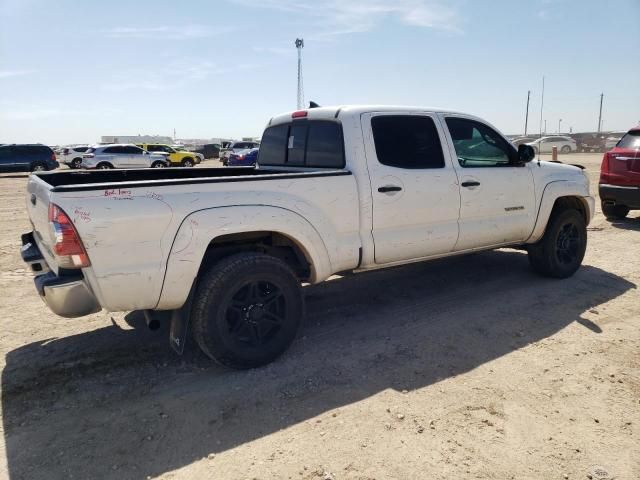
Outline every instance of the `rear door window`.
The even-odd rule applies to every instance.
[[[415,115],[383,115],[373,117],[371,122],[376,154],[380,163],[389,166],[408,169],[444,168],[444,158],[441,143],[435,123],[431,117]]]

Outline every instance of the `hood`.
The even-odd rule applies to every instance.
[[[571,181],[580,183],[589,187],[589,179],[586,170],[577,166],[564,163],[545,161],[541,161],[533,160],[528,164],[534,177],[536,184],[541,185],[545,185],[551,182],[560,181]]]

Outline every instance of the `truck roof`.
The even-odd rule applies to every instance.
[[[313,119],[334,119],[344,115],[359,115],[365,113],[392,111],[427,112],[444,113],[462,113],[450,110],[437,108],[413,106],[393,105],[341,105],[337,106],[331,106],[311,108],[301,110],[301,112],[306,112],[306,118]],[[292,116],[295,111],[290,111],[275,116],[271,118],[268,124],[269,126],[292,121]]]

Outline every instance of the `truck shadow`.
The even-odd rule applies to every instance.
[[[8,353],[2,377],[2,403],[9,474],[11,478],[47,479],[64,477],[142,479],[181,468],[214,453],[223,452],[390,389],[400,391],[422,389],[444,379],[465,373],[483,364],[552,335],[574,322],[579,322],[581,335],[598,335],[602,328],[582,317],[582,313],[637,287],[624,279],[591,266],[585,266],[572,278],[561,282],[540,278],[530,273],[525,254],[504,250],[339,278],[306,289],[308,315],[304,331],[288,353],[271,365],[251,371],[230,371],[214,366],[197,351],[179,359],[169,352],[166,335],[137,328],[125,330],[115,325],[73,336],[28,344]],[[128,314],[127,321],[136,326],[144,322],[140,314]]]

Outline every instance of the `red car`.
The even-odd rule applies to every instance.
[[[606,153],[603,158],[599,183],[599,192],[601,200],[602,210],[606,217],[612,219],[621,219],[627,216],[630,210],[640,210],[640,126],[628,131],[619,141],[614,148]]]

